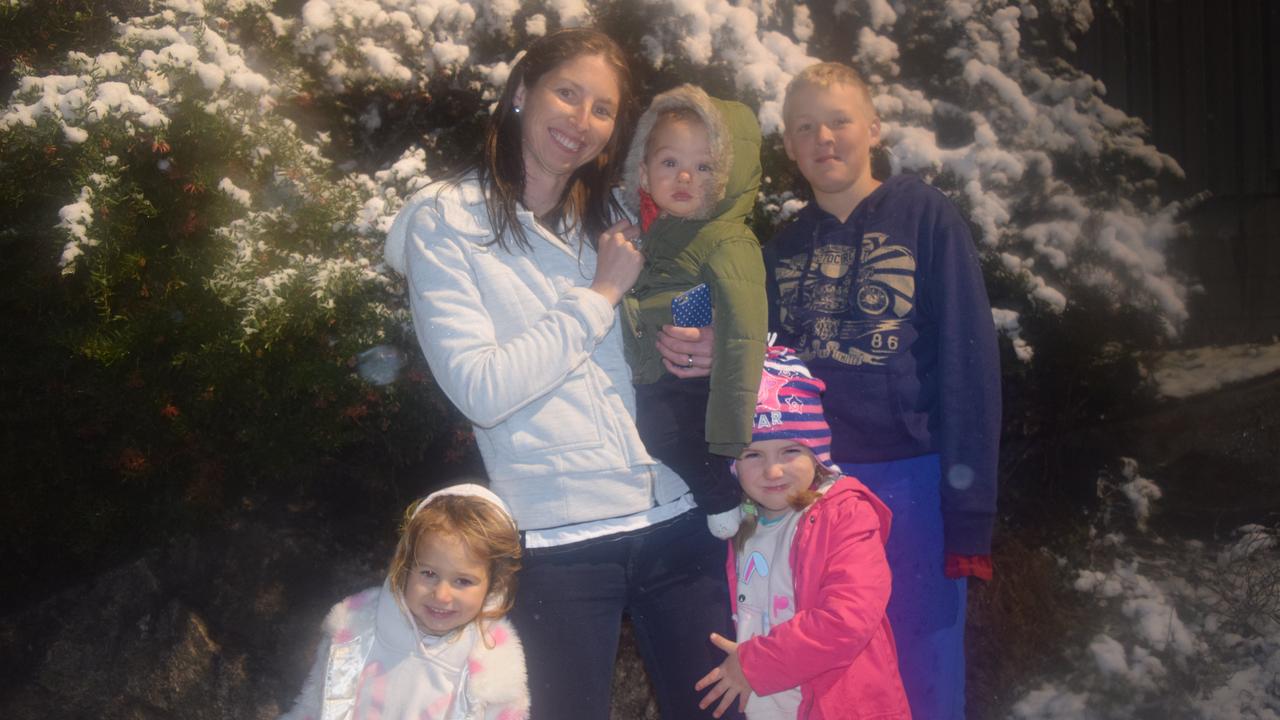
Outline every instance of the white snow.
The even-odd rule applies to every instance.
[[[1075,571],[1074,590],[1094,598],[1095,611],[1085,616],[1079,635],[1090,638],[1085,646],[1056,648],[1065,661],[1047,677],[1039,679],[1012,707],[1012,717],[1024,720],[1064,720],[1068,718],[1124,720],[1160,707],[1170,716],[1236,720],[1280,717],[1280,697],[1275,691],[1280,671],[1280,528],[1251,524],[1237,529],[1235,540],[1213,543],[1196,541],[1177,544],[1156,539],[1139,549],[1105,525],[1119,514],[1110,512],[1104,495],[1091,545],[1081,557],[1098,557]],[[1126,480],[1117,501],[1135,500],[1126,487],[1135,483],[1155,489],[1155,482],[1141,478],[1136,460],[1124,458],[1121,474]],[[1161,494],[1139,492],[1145,513]]]
[[[540,37],[546,34],[546,19],[544,15],[540,14],[533,14],[526,19],[525,29],[527,34],[533,37]]]
[[[1143,532],[1147,531],[1147,524],[1151,514],[1152,502],[1162,497],[1162,491],[1153,481],[1142,477],[1138,474],[1138,462],[1132,458],[1121,457],[1122,468],[1121,473],[1125,480],[1120,486],[1120,490],[1130,503],[1138,530]]]
[[[871,28],[864,27],[859,30],[858,43],[858,51],[854,57],[854,61],[864,66],[882,68],[891,75],[896,75],[899,70],[894,61],[899,58],[899,49],[896,43],[889,37],[876,34]]]
[[[239,187],[229,178],[223,177],[219,183],[218,188],[232,199],[243,207],[248,208],[252,206],[252,197],[249,192]]]
[[[1151,374],[1159,395],[1172,398],[1184,398],[1215,390],[1232,383],[1245,381],[1280,371],[1280,341],[1269,344],[1247,344],[1219,347],[1207,347],[1167,352],[1154,363]]]
[[[1263,526],[1255,524],[1248,524],[1237,529],[1238,540],[1218,554],[1217,561],[1219,566],[1226,567],[1238,561],[1253,557],[1255,554],[1274,549],[1280,545],[1276,533]]]
[[[359,46],[359,50],[375,75],[398,81],[408,81],[412,76],[411,70],[401,64],[396,54],[375,44],[373,40],[365,38]]]
[[[992,308],[993,321],[998,331],[1010,338],[1017,358],[1023,362],[1030,362],[1034,356],[1034,352],[1030,345],[1021,337],[1020,315],[1016,311],[1000,308]]]
[[[60,208],[58,213],[59,221],[56,226],[72,237],[64,246],[58,263],[64,276],[75,272],[78,258],[84,254],[84,248],[98,245],[98,239],[88,236],[95,214],[90,203],[95,194],[94,189],[89,186],[82,186],[76,201]]]
[[[582,0],[549,0],[548,5],[555,11],[559,18],[562,26],[567,27],[575,27],[589,24],[591,19],[590,11],[586,3]]]
[[[1068,691],[1050,683],[1046,683],[1039,688],[1029,693],[1017,702],[1013,708],[1013,716],[1022,720],[1080,720],[1089,716],[1086,710],[1090,697],[1088,693],[1077,693]]]

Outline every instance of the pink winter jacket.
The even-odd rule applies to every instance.
[[[767,636],[757,636],[739,645],[739,657],[746,678],[758,696],[800,686],[802,695],[798,718],[803,720],[872,719],[909,719],[911,715],[899,674],[896,647],[885,609],[890,595],[891,578],[884,551],[891,520],[890,510],[857,479],[847,476],[841,478],[807,510],[797,527],[789,559],[795,582],[796,615],[773,629]],[[727,566],[733,611],[737,613],[737,583],[736,560],[731,541]]]

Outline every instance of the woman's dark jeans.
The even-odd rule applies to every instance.
[[[725,655],[708,641],[711,631],[733,638],[725,573],[726,545],[709,534],[702,513],[690,512],[646,529],[564,546],[526,550],[512,617],[524,645],[528,669],[533,720],[607,720],[610,713],[610,692],[623,612],[631,617],[639,649],[655,691],[661,716],[666,720],[712,717],[697,706],[702,694],[692,689],[697,680],[721,663]]]

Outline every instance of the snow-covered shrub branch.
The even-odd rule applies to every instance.
[[[1086,638],[1082,646],[1061,648],[1064,669],[1041,681],[1013,706],[1011,716],[1020,720],[1117,719],[1144,716],[1235,718],[1272,717],[1279,706],[1273,679],[1280,670],[1280,559],[1277,529],[1251,524],[1237,529],[1233,537],[1212,547],[1198,540],[1174,544],[1149,535],[1138,541],[1127,538],[1116,518],[1133,513],[1141,534],[1148,534],[1144,521],[1161,492],[1155,482],[1139,476],[1137,462],[1124,458],[1119,479],[1101,477],[1102,506],[1088,552],[1094,560],[1072,570],[1071,590],[1092,599],[1093,607],[1077,635]]]
[[[591,24],[593,12],[582,0],[556,0],[536,9],[516,0],[307,0],[296,18],[268,14],[274,33],[289,42],[334,92],[369,84],[401,88],[422,87],[437,74],[452,76],[465,69],[475,72],[490,87],[504,83],[509,58],[488,57],[481,48],[495,40],[508,56],[512,40],[540,36],[548,30],[548,16],[558,28]]]
[[[1025,290],[1023,298],[1003,298],[999,320],[1026,360],[1034,351],[1016,331],[1022,313],[1062,311],[1075,288],[1090,287],[1120,303],[1150,307],[1172,334],[1186,318],[1187,285],[1167,268],[1163,251],[1183,229],[1178,220],[1184,204],[1160,198],[1157,179],[1182,176],[1177,163],[1146,143],[1143,123],[1106,104],[1103,85],[1059,60],[1027,51],[1027,38],[1052,31],[1067,37],[1088,27],[1093,14],[1089,3],[1050,0],[1040,3],[999,0],[951,0],[900,7],[881,0],[847,0],[824,10],[786,0],[642,0],[630,10],[644,20],[637,60],[657,69],[676,63],[728,79],[740,97],[756,105],[765,133],[779,133],[784,89],[795,73],[821,56],[855,63],[871,82],[893,171],[918,172],[954,193],[975,226],[980,243]],[[278,16],[264,0],[158,2],[158,13],[119,23],[117,49],[93,57],[72,52],[63,73],[24,77],[0,124],[9,129],[48,120],[57,124],[67,144],[85,143],[94,129],[110,123],[121,133],[164,135],[174,109],[188,102],[226,120],[243,145],[254,139],[240,177],[227,180],[255,198],[269,196],[276,169],[294,162],[320,177],[332,172],[313,137],[311,145],[274,109],[293,94],[383,87],[393,92],[421,89],[434,77],[456,78],[485,98],[499,90],[519,43],[556,27],[583,24],[608,13],[611,3],[430,0],[308,0],[294,17]],[[235,44],[231,30],[253,24],[296,59],[295,65],[254,69],[248,60],[254,51]],[[65,254],[69,267],[92,239],[92,215],[81,213]],[[355,180],[364,202],[398,202]],[[787,197],[769,194],[769,205],[781,219]],[[368,108],[364,122],[377,126],[377,108]]]
[[[382,339],[378,324],[391,322],[396,291],[388,277],[374,270],[380,233],[400,201],[397,192],[418,187],[427,179],[421,151],[408,153],[405,161],[374,178],[357,174],[335,177],[331,160],[321,151],[327,138],[321,133],[305,139],[294,122],[276,110],[281,96],[298,90],[294,73],[274,73],[271,78],[250,68],[246,52],[230,33],[238,24],[263,19],[270,2],[163,2],[158,13],[117,22],[115,49],[94,56],[71,51],[59,73],[24,77],[0,117],[0,132],[10,135],[39,134],[73,159],[76,175],[86,177],[71,200],[60,209],[56,226],[65,239],[60,261],[64,274],[73,274],[84,261],[93,266],[95,248],[123,240],[96,222],[106,190],[136,193],[158,174],[189,194],[215,193],[212,236],[222,242],[213,267],[200,270],[217,297],[240,312],[241,342],[269,342],[287,326],[315,322],[315,314],[332,313],[340,299],[360,297],[372,325],[355,328],[351,342],[366,343]],[[154,167],[141,168],[100,148],[119,148],[153,158]],[[196,141],[217,143],[216,157],[186,158]]]

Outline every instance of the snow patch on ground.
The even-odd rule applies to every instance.
[[[1251,344],[1217,347],[1208,347],[1165,353],[1154,366],[1152,376],[1160,396],[1172,398],[1184,398],[1216,390],[1228,384],[1254,379],[1280,371],[1280,341],[1269,344]]]
[[[1090,638],[1083,647],[1062,647],[1062,669],[1038,680],[1012,708],[1010,717],[1022,720],[1127,720],[1134,717],[1207,718],[1215,720],[1280,719],[1280,529],[1253,524],[1237,528],[1233,538],[1214,543],[1193,542],[1171,543],[1145,533],[1140,545],[1105,527],[1120,514],[1100,511],[1087,556],[1094,559],[1076,570],[1072,590],[1092,597],[1094,611],[1086,616],[1081,636]],[[1122,459],[1120,493],[1101,494],[1103,504],[1131,502],[1140,523],[1160,495],[1157,484],[1140,476],[1135,460]]]

